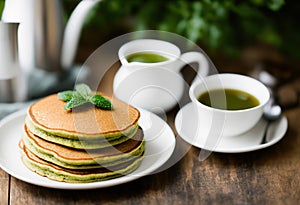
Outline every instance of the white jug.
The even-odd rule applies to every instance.
[[[23,101],[26,97],[26,86],[24,86],[25,82],[21,75],[18,54],[18,46],[17,35],[19,23],[5,23],[0,21],[0,103],[5,102],[9,102]]]
[[[137,40],[131,41],[121,47],[118,54],[122,65],[115,75],[113,85],[114,95],[118,98],[130,104],[155,112],[159,113],[168,111],[176,105],[181,99],[184,93],[185,87],[185,82],[180,72],[180,71],[184,65],[195,62],[199,65],[198,75],[204,77],[208,75],[209,69],[209,63],[205,56],[199,52],[187,52],[182,54],[179,48],[175,45],[166,41],[151,39],[141,39]],[[152,63],[138,62],[128,62],[127,58],[130,54],[143,53],[148,53],[157,54],[166,58],[166,61]]]

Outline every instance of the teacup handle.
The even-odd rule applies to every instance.
[[[180,56],[180,60],[185,64],[196,63],[198,64],[198,70],[197,74],[194,79],[192,83],[193,84],[199,81],[201,81],[202,78],[207,76],[209,72],[209,64],[207,59],[203,54],[199,52],[198,52],[193,51],[184,53]]]

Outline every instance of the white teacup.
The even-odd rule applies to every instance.
[[[199,123],[199,131],[204,130],[212,130],[220,136],[224,137],[231,136],[235,136],[243,133],[251,129],[259,120],[262,116],[264,108],[270,97],[269,91],[266,86],[257,80],[243,75],[237,74],[226,74],[217,74],[209,76],[203,79],[203,81],[192,84],[189,91],[189,95],[196,108],[198,113],[193,114],[198,114],[201,123]],[[233,89],[243,91],[255,97],[259,101],[258,105],[251,108],[244,109],[238,110],[233,110],[217,109],[204,104],[198,101],[199,96],[204,93],[217,89]],[[225,91],[224,96],[225,98]]]
[[[115,96],[124,101],[135,106],[140,107],[155,112],[164,112],[169,110],[179,103],[185,91],[185,82],[180,72],[181,69],[184,65],[196,62],[199,66],[198,75],[203,77],[207,75],[209,71],[209,63],[205,56],[199,52],[187,52],[182,54],[179,48],[175,45],[166,41],[151,39],[141,39],[128,42],[119,49],[119,58],[122,65],[115,76],[113,86]],[[167,60],[153,63],[141,62],[129,62],[127,58],[131,54],[144,52],[160,55],[167,58]]]

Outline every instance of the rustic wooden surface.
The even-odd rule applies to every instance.
[[[288,109],[283,113],[287,116],[289,123],[288,131],[283,139],[275,145],[263,150],[239,154],[227,154],[213,153],[204,161],[199,160],[200,149],[191,146],[184,142],[177,135],[177,140],[176,153],[180,153],[185,156],[174,165],[168,169],[159,173],[147,176],[135,181],[120,185],[108,188],[91,190],[59,190],[41,187],[26,183],[8,175],[0,168],[0,205],[10,204],[13,205],[26,204],[30,205],[39,204],[49,205],[72,204],[173,204],[265,204],[300,204],[300,128],[299,123],[300,113],[300,106]],[[173,122],[177,109],[167,114],[167,120],[174,130]],[[111,80],[116,69],[113,69],[107,76],[104,84],[111,85]],[[224,71],[229,71],[240,72],[239,68],[230,68],[224,68]],[[107,92],[111,92],[111,87],[109,86],[103,89]]]
[[[3,205],[1,204],[6,204],[9,200],[9,195],[10,189],[9,184],[10,186],[10,176],[7,174],[0,168],[0,204]]]

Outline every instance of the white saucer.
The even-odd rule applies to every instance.
[[[175,127],[181,138],[190,144],[196,147],[215,152],[226,153],[239,153],[252,151],[262,149],[270,146],[276,143],[283,138],[287,130],[288,124],[287,118],[283,116],[276,121],[270,124],[267,133],[267,139],[270,139],[268,143],[260,144],[263,136],[266,125],[266,121],[262,118],[252,129],[245,133],[237,136],[227,137],[222,137],[218,136],[213,140],[208,138],[208,134],[212,127],[208,128],[205,130],[199,130],[198,128],[199,118],[197,114],[196,105],[189,103],[182,108],[177,114],[175,120]]]
[[[154,171],[161,167],[171,156],[174,150],[176,142],[173,132],[169,126],[160,118],[156,115],[142,109],[139,109],[141,114],[139,124],[142,128],[144,132],[144,136],[146,141],[146,145],[144,158],[140,166],[132,173],[128,175],[110,180],[97,182],[76,184],[54,181],[36,174],[25,167],[21,160],[21,156],[18,147],[18,143],[21,138],[22,128],[24,123],[24,119],[26,114],[26,110],[22,110],[12,114],[3,119],[0,123],[0,167],[9,174],[23,181],[33,184],[46,187],[61,189],[88,189],[108,187],[132,181],[144,176],[154,173]]]

